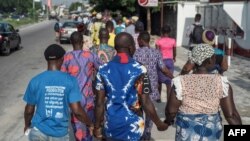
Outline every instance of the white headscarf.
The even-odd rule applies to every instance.
[[[212,46],[207,44],[199,44],[195,46],[192,50],[191,55],[191,59],[190,57],[191,61],[192,61],[196,64],[200,66],[205,60],[213,56],[214,54],[214,50]]]

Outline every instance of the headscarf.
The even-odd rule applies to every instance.
[[[214,45],[215,41],[215,35],[214,31],[210,30],[205,30],[202,35],[203,42],[210,45]]]
[[[207,44],[200,44],[196,45],[192,50],[191,55],[191,61],[200,66],[205,60],[213,56],[214,54],[214,50],[212,46]]]

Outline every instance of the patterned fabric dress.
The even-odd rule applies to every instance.
[[[158,88],[158,76],[157,71],[159,68],[163,68],[164,66],[161,55],[159,51],[159,50],[147,47],[143,47],[137,49],[134,55],[134,59],[142,64],[147,68],[151,86],[152,92],[150,95],[150,97],[152,101],[156,100],[160,98],[160,96]],[[150,140],[151,136],[151,132],[153,125],[153,123],[151,119],[147,116],[146,117],[145,126],[145,130],[142,139],[149,140]]]
[[[97,79],[96,90],[105,90],[106,94],[106,98],[105,117],[106,120],[104,125],[105,135],[109,139],[117,141],[117,140],[122,141],[138,141],[141,137],[143,133],[144,129],[144,119],[131,110],[132,106],[134,108],[138,107],[139,103],[138,95],[136,90],[135,83],[139,78],[142,75],[146,73],[146,68],[141,65],[131,58],[124,54],[118,54],[113,60],[106,64],[100,66],[99,70],[97,74]]]
[[[77,78],[78,82],[82,95],[81,105],[85,110],[89,117],[94,121],[94,96],[92,88],[92,80],[93,70],[98,68],[102,63],[100,59],[95,55],[92,53],[88,51],[77,50],[77,51],[68,52],[64,57],[64,62],[61,69],[64,72],[66,72],[73,76]],[[72,124],[74,132],[75,137],[77,141],[89,141],[93,140],[93,138],[90,134],[88,129],[85,124],[82,123],[75,118],[77,117],[72,116]]]
[[[101,45],[94,46],[90,48],[90,51],[95,54],[105,63],[109,62],[114,57],[116,53],[116,50],[112,47],[107,44],[99,44]]]
[[[226,77],[216,74],[193,74],[187,75],[179,76],[173,79],[173,83],[175,87],[176,95],[178,100],[182,101],[182,105],[180,106],[179,111],[176,118],[176,141],[219,141],[222,131],[222,126],[220,114],[219,112],[220,102],[221,99],[228,96],[229,83]]]

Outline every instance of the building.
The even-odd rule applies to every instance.
[[[194,20],[194,15],[199,12],[202,16],[201,22],[204,27],[208,29],[214,29],[219,36],[219,42],[224,42],[226,47],[228,47],[228,39],[231,38],[232,40],[232,44],[233,52],[246,57],[250,57],[250,1],[248,0],[201,0],[199,1],[188,2],[186,1],[176,2],[177,8],[177,20],[176,24],[178,25],[176,32],[177,46],[184,46],[188,45],[188,38],[185,33],[187,26],[192,24]]]

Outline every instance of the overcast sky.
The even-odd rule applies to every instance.
[[[73,2],[75,2],[80,1],[78,2],[87,1],[85,0],[52,0],[52,5],[56,5],[65,4],[68,6]],[[45,5],[47,2],[47,0],[42,0]]]

